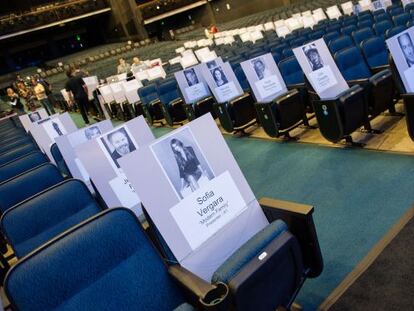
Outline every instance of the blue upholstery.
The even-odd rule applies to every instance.
[[[414,11],[414,3],[408,3],[404,8],[405,12],[410,13],[413,9]]]
[[[308,38],[304,36],[299,36],[301,37],[298,37],[294,39],[289,41],[291,48],[293,48],[298,47],[303,45],[304,43],[308,41]]]
[[[405,26],[411,19],[411,15],[408,13],[404,13],[394,16],[393,17],[393,21],[395,26]]]
[[[342,35],[349,36],[353,33],[352,32],[356,31],[357,29],[358,28],[354,25],[348,25],[350,26],[343,27],[341,30]]]
[[[340,30],[342,26],[340,23],[333,23],[335,24],[330,24],[330,25],[326,27],[326,32],[332,32],[337,31],[335,32],[340,32]]]
[[[22,136],[12,140],[13,141],[7,141],[4,145],[3,142],[0,146],[0,154],[4,153],[10,150],[24,145],[33,143],[33,142],[30,136],[26,135],[28,136]]]
[[[214,272],[211,282],[213,283],[222,282],[228,284],[231,279],[239,272],[241,268],[245,266],[248,262],[261,253],[264,248],[273,240],[277,238],[283,232],[287,231],[287,226],[282,220],[276,220],[267,226],[255,235],[234,253]]]
[[[393,28],[393,25],[391,21],[387,20],[383,20],[383,21],[375,23],[373,26],[374,29],[377,35],[380,36],[385,37],[385,34],[387,30]]]
[[[37,149],[36,145],[32,143],[28,143],[21,146],[17,147],[16,147],[1,154],[0,155],[0,165],[2,165],[6,163],[14,160],[33,151]]]
[[[369,19],[365,19],[367,20],[362,20],[357,23],[359,24],[357,24],[359,29],[365,28],[369,28],[372,27],[373,23],[373,21]]]
[[[391,28],[386,31],[386,36],[385,34],[386,39],[390,38],[396,35],[405,30],[407,29],[403,26],[398,26]]]
[[[18,258],[22,257],[66,230],[100,212],[101,209],[94,199],[86,186],[79,180],[71,179],[58,184],[22,202],[7,210],[3,215],[1,219],[1,225],[3,233],[12,247],[15,254]]]
[[[325,34],[323,37],[326,44],[329,45],[331,41],[339,37],[339,32],[335,32],[337,31],[333,32],[330,32]]]
[[[286,48],[288,49],[284,49],[282,52],[282,56],[284,60],[285,59],[293,56],[294,54],[292,49],[290,48]]]
[[[104,211],[64,233],[21,260],[10,270],[5,281],[5,291],[13,306],[20,310],[42,311],[55,309],[68,311],[83,310],[172,310],[184,302],[182,294],[170,278],[158,254],[149,242],[135,215],[128,209],[115,208]]]
[[[289,46],[285,43],[281,43],[283,44],[279,44],[278,46],[271,49],[271,53],[274,53],[275,52],[279,54],[280,55],[282,55],[283,50],[287,48],[289,48]]]
[[[50,151],[55,162],[57,166],[63,175],[68,177],[72,177],[72,176],[66,163],[56,143],[53,143],[50,148]]]
[[[49,161],[46,155],[39,151],[34,151],[12,161],[0,166],[0,183],[4,181],[20,174],[26,171]]]
[[[372,13],[374,17],[375,19],[375,17],[380,15],[387,14],[384,9],[379,9],[372,12]]]
[[[353,39],[356,45],[359,46],[361,42],[371,37],[376,36],[371,28],[364,28],[356,31],[352,34]]]
[[[156,84],[152,83],[145,86],[137,90],[142,103],[145,105],[148,105],[153,101],[157,99],[158,99],[157,87]]]
[[[250,91],[250,86],[243,70],[242,70],[241,66],[239,66],[234,69],[234,71],[235,75],[243,90],[246,92]]]
[[[396,6],[398,7],[394,7],[392,8],[388,7],[387,10],[388,11],[390,16],[396,16],[404,13],[404,9],[400,6]]]
[[[390,17],[387,13],[383,13],[381,14],[376,15],[375,14],[374,19],[376,23],[383,21],[390,21]]]
[[[287,86],[288,85],[292,85],[301,84],[305,82],[304,78],[304,74],[296,58],[294,57],[289,57],[289,58],[282,60],[278,65],[279,69],[284,80]]]
[[[173,101],[180,98],[177,87],[177,83],[175,79],[171,79],[171,80],[161,83],[158,89],[159,98],[162,103],[167,106]]]
[[[361,48],[364,54],[366,60],[370,68],[388,65],[388,54],[386,45],[384,41],[381,37],[373,37],[366,40],[361,44]]]
[[[4,213],[8,209],[20,202],[34,195],[39,192],[48,188],[64,180],[57,167],[49,163],[45,163],[35,168],[18,175],[13,178],[0,183],[0,212]]]
[[[371,75],[370,69],[369,68],[364,60],[359,48],[355,47],[350,47],[340,51],[335,54],[335,60],[341,73],[347,81],[361,79],[369,79]]]
[[[329,50],[330,50],[332,54],[334,54],[342,49],[354,46],[354,43],[350,36],[342,36],[338,38],[331,41],[329,45]]]
[[[316,31],[315,31],[310,34],[309,35],[309,39],[311,40],[315,40],[319,39],[323,37],[325,33],[323,30],[318,30]]]

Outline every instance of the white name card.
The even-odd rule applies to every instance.
[[[273,75],[258,81],[255,84],[261,98],[266,98],[271,97],[280,92],[281,92],[283,88],[277,76]]]
[[[325,67],[319,69],[315,71],[309,73],[309,78],[311,81],[314,88],[317,93],[321,93],[330,88],[336,85],[338,82],[335,77],[330,67],[329,66],[325,66]]]

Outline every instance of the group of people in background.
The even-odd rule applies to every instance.
[[[131,65],[126,62],[125,59],[121,58],[119,59],[119,63],[117,67],[117,74],[127,73],[128,74],[130,72],[135,72],[142,71],[148,69],[148,66],[137,57],[135,57],[133,58],[133,62]]]
[[[6,97],[11,109],[18,114],[23,114],[27,111],[34,111],[38,105],[41,105],[50,115],[55,113],[54,106],[54,98],[53,98],[51,85],[44,79],[37,75],[32,76],[26,81],[18,74],[11,87],[7,88],[6,93]]]

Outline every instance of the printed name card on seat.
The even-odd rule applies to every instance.
[[[26,131],[27,132],[29,132],[32,125],[36,123],[36,122],[49,117],[49,116],[45,109],[43,108],[38,109],[38,110],[19,116],[19,119],[21,123]]]

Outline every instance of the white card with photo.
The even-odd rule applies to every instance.
[[[287,92],[287,88],[276,64],[271,54],[268,53],[243,62],[242,61],[241,66],[251,87],[256,100],[260,103],[271,102],[271,101]]]
[[[36,122],[49,117],[49,116],[45,109],[41,108],[33,112],[30,112],[26,114],[22,115],[19,116],[19,119],[23,126],[27,133],[30,129]]]
[[[126,101],[126,99],[123,87],[122,88],[122,83],[124,82],[113,82],[115,83],[111,83],[109,86],[111,89],[112,94],[114,99],[116,103],[121,104]]]
[[[413,78],[414,62],[414,26],[386,40],[386,43],[391,54],[407,93],[414,93],[414,82]]]
[[[349,89],[349,87],[339,70],[323,38],[317,40],[293,49],[293,52],[308,80],[321,99],[330,99],[335,98],[340,94]]]
[[[242,95],[243,91],[229,63],[224,63],[215,67],[211,66],[211,69],[209,69],[209,63],[203,63],[201,66],[202,73],[217,102],[220,103],[224,103]]]
[[[99,91],[105,103],[108,104],[112,103],[115,100],[110,86],[108,85],[104,85],[100,87],[99,86]]]
[[[180,264],[208,282],[215,270],[235,251],[260,230],[264,228],[268,223],[254,195],[224,140],[213,118],[209,114],[198,118],[182,127],[123,157],[119,162],[138,194],[152,220]]]
[[[158,66],[156,66],[147,70],[148,74],[148,78],[149,80],[153,80],[159,78],[163,78],[163,80],[166,76],[166,73],[162,66],[160,65]]]
[[[142,213],[141,208],[141,203],[139,198],[125,176],[125,172],[119,165],[119,160],[130,153],[137,150],[150,143],[155,139],[144,118],[140,116],[129,121],[112,130],[106,132],[96,138],[76,147],[75,152],[76,156],[82,163],[99,193],[109,208],[123,206],[130,208],[139,215]]]
[[[113,129],[112,124],[110,120],[106,120],[88,126],[88,127],[83,128],[66,135],[62,136],[56,138],[55,141],[67,165],[70,172],[73,177],[84,181],[88,185],[89,189],[93,192],[93,190],[89,180],[89,175],[86,169],[80,160],[77,156],[75,152],[75,148],[89,141],[97,138],[103,134]]]
[[[205,98],[211,95],[203,75],[202,76],[200,64],[183,70],[175,73],[174,75],[182,94],[183,94],[185,103],[189,104],[193,104],[200,100]]]
[[[49,157],[50,161],[56,164],[50,151],[50,148],[57,138],[64,135],[77,131],[77,127],[68,113],[62,113],[64,114],[52,116],[48,118],[38,121],[38,125],[32,126],[30,130],[33,137],[41,150]]]
[[[126,99],[131,104],[138,102],[140,99],[138,93],[138,89],[139,89],[144,86],[142,84],[139,80],[135,79],[133,79],[129,81],[124,81],[123,80],[122,85]]]

